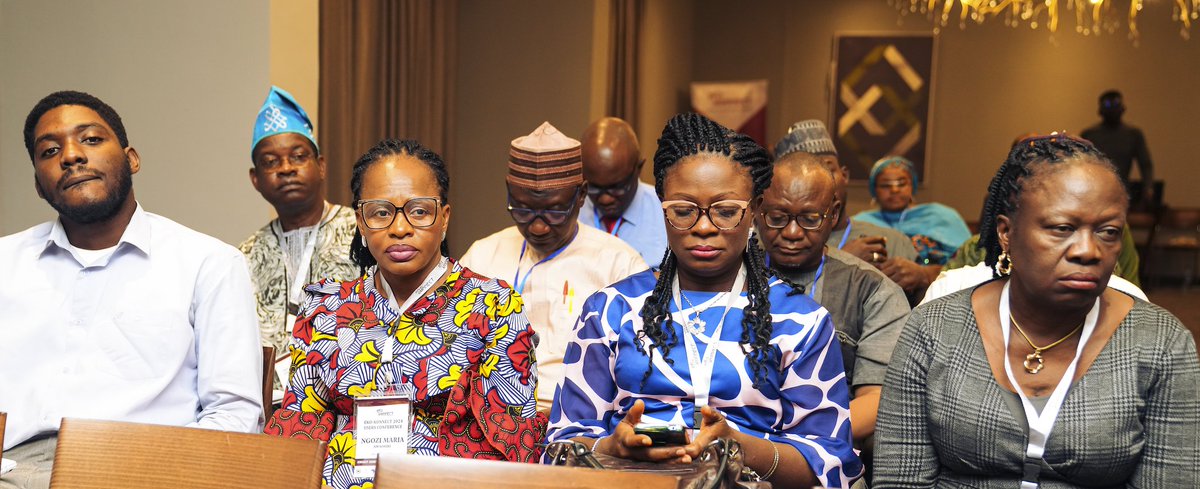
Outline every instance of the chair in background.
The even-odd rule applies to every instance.
[[[1169,208],[1164,210],[1156,228],[1149,254],[1154,256],[1155,265],[1153,273],[1156,285],[1160,282],[1163,269],[1179,269],[1171,264],[1173,257],[1182,257],[1186,266],[1183,270],[1183,289],[1189,288],[1195,277],[1196,268],[1200,261],[1200,208]]]
[[[274,373],[275,348],[271,346],[262,346],[262,365],[263,371],[262,396],[262,403],[264,414],[264,420],[268,420],[271,418],[273,409],[273,395]]]
[[[580,467],[566,467],[508,462],[464,459],[449,457],[427,457],[396,455],[380,455],[377,464],[374,487],[380,489],[435,487],[459,488],[464,487],[487,487],[491,489],[549,489],[553,488],[586,489],[615,488],[664,489],[676,489],[679,484],[679,477],[643,472],[633,472],[613,470],[599,470]]]
[[[3,455],[3,441],[5,432],[6,418],[6,412],[0,412],[0,459]]]
[[[1142,211],[1131,211],[1127,215],[1127,224],[1130,229],[1139,259],[1139,280],[1144,287],[1148,287],[1148,279],[1153,265],[1149,248],[1154,241],[1155,233],[1159,218],[1158,212]]]
[[[67,418],[61,422],[50,485],[51,489],[125,489],[135,487],[183,487],[201,489],[238,487],[317,488],[320,484],[325,444],[317,441],[181,427]]]

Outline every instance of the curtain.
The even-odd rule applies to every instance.
[[[457,2],[430,0],[320,0],[320,118],[317,129],[322,152],[326,156],[328,197],[333,202],[348,204],[352,198],[349,186],[354,161],[382,138],[415,139],[450,162],[453,130],[453,99],[455,54],[454,35]]]
[[[606,111],[608,115],[623,119],[636,126],[637,102],[637,73],[639,42],[639,31],[642,12],[643,0],[611,0],[611,11],[610,38],[612,43],[608,65],[609,79],[606,100]]]

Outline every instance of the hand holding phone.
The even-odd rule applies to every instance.
[[[651,439],[653,447],[668,446],[678,446],[687,445],[689,441],[685,427],[681,425],[656,425],[638,424],[634,429],[635,434],[648,436]]]

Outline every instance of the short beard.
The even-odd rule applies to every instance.
[[[52,199],[46,192],[42,192],[43,197],[63,218],[79,224],[92,224],[112,219],[124,206],[132,189],[132,174],[129,157],[126,156],[124,165],[111,176],[115,178],[115,189],[102,200],[78,206],[69,206]]]

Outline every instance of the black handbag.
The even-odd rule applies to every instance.
[[[630,460],[594,453],[586,445],[572,441],[562,441],[549,444],[546,449],[546,457],[551,465],[587,467],[597,469],[643,472],[679,477],[679,489],[770,489],[770,483],[760,480],[759,476],[744,463],[744,454],[739,443],[731,439],[719,439],[710,443],[700,455],[689,464],[665,464]]]

